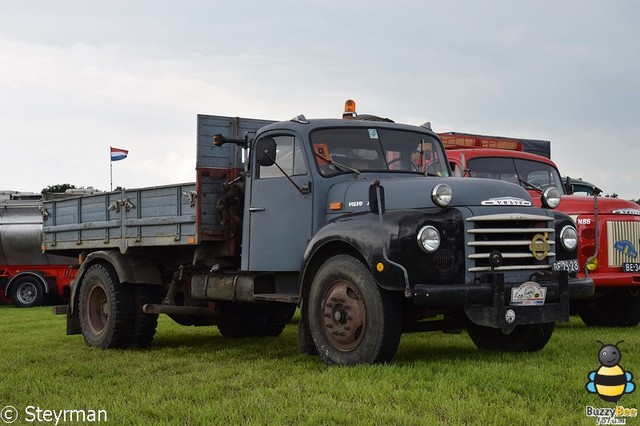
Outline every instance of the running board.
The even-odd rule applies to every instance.
[[[254,294],[252,298],[256,301],[275,302],[287,303],[290,304],[295,304],[297,305],[299,301],[299,297],[297,295],[275,294]]]
[[[142,311],[147,314],[162,314],[189,315],[212,316],[216,316],[216,313],[211,309],[203,307],[182,306],[168,305],[150,304],[146,304],[142,306]]]

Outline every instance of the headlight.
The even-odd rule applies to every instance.
[[[421,228],[417,235],[417,239],[418,245],[422,250],[428,253],[432,253],[436,251],[439,247],[440,243],[440,235],[438,231],[435,227],[429,225]]]
[[[563,227],[560,233],[560,239],[562,244],[565,249],[569,251],[573,251],[577,247],[578,241],[577,231],[572,225],[568,225]]]
[[[446,184],[437,184],[433,189],[431,193],[431,197],[433,202],[437,205],[441,207],[445,207],[449,205],[451,201],[452,197],[452,190],[450,186]]]
[[[560,203],[561,197],[560,191],[554,187],[548,187],[543,193],[541,197],[543,206],[553,209],[557,207]]]

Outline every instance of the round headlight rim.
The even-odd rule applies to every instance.
[[[439,231],[435,226],[431,225],[426,225],[421,227],[416,236],[416,240],[419,248],[426,253],[431,254],[435,253],[439,249],[442,239],[442,237]],[[424,233],[429,230],[433,231],[437,237],[437,244],[434,246],[426,247],[422,238]],[[435,241],[435,238],[431,239]]]
[[[561,191],[557,188],[552,186],[544,190],[541,196],[542,205],[548,208],[554,209],[558,207],[561,201]]]
[[[453,195],[452,189],[448,184],[444,183],[440,183],[433,187],[431,194],[431,199],[437,206],[442,207],[446,207],[450,205]]]
[[[560,234],[560,241],[563,247],[568,251],[574,251],[578,246],[579,241],[578,240],[578,233],[576,228],[572,225],[566,225],[561,229]],[[569,247],[566,240],[566,236],[565,233],[569,230],[573,231],[574,237],[572,238],[575,242],[573,245],[573,247]]]

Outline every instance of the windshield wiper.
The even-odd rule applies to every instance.
[[[519,178],[518,177],[518,181],[522,184],[523,184],[525,188],[532,189],[538,191],[543,192],[543,190],[542,188],[527,181],[523,179]]]
[[[314,150],[314,154],[318,157],[327,162],[331,164],[341,171],[348,171],[353,173],[357,175],[359,175],[361,172],[355,169],[342,164],[336,162],[330,158],[328,158],[319,153]]]

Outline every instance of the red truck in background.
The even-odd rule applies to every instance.
[[[23,193],[4,191],[0,194],[0,300],[5,303],[12,303],[18,307],[29,307],[41,305],[49,301],[68,301],[70,292],[68,286],[77,273],[77,259],[68,257],[41,253],[43,219],[41,209],[41,194]]]
[[[588,326],[636,326],[640,321],[640,206],[634,202],[622,199],[598,196],[600,189],[593,187],[594,196],[573,195],[570,185],[566,185],[556,165],[550,158],[550,142],[537,140],[509,138],[451,132],[438,134],[445,144],[450,165],[455,176],[490,178],[508,181],[522,186],[530,193],[534,202],[541,206],[541,193],[551,187],[556,187],[561,193],[561,202],[557,209],[570,215],[577,224],[579,247],[579,276],[592,278],[596,287],[595,295],[589,299],[575,303],[572,308]],[[570,184],[570,177],[565,181]]]

